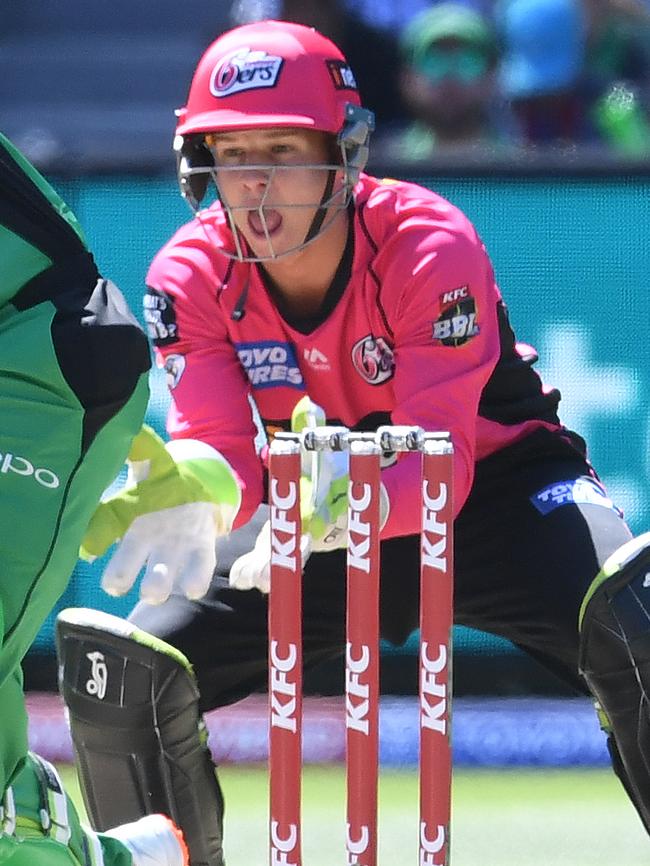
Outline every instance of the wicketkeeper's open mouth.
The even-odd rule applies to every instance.
[[[256,236],[262,238],[269,236],[273,236],[280,229],[283,219],[278,211],[271,209],[264,209],[263,219],[258,212],[250,212],[247,219],[248,225],[252,233]]]

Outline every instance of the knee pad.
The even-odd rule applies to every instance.
[[[222,842],[223,800],[207,745],[207,736],[198,709],[199,694],[191,666],[180,651],[118,617],[90,609],[65,609],[57,618],[56,639],[59,662],[59,686],[67,708],[83,798],[94,829],[101,830],[136,820],[144,815],[159,812],[168,815],[183,831],[193,866],[219,866],[223,863]]]
[[[580,611],[580,671],[598,702],[602,726],[612,739],[619,759],[613,766],[631,797],[646,827],[650,833],[650,532],[626,543],[607,560],[588,591]]]

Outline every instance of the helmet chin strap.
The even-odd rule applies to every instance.
[[[334,186],[336,172],[333,170],[329,170],[327,179],[323,194],[303,242],[305,244],[309,243],[321,230],[326,214],[325,204],[331,198]]]

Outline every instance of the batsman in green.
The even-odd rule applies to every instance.
[[[101,277],[77,219],[57,193],[7,139],[0,135],[0,486],[0,510],[3,528],[0,540],[0,862],[5,866],[184,866],[188,858],[181,834],[168,819],[158,815],[100,834],[82,826],[54,766],[29,751],[21,663],[42,624],[64,590],[77,559],[79,543],[103,491],[119,469],[142,422],[148,396],[149,351],[145,337],[115,284]]]

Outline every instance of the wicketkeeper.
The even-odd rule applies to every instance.
[[[267,683],[267,552],[264,434],[323,421],[365,431],[387,423],[450,431],[454,445],[456,622],[507,637],[579,692],[595,695],[617,773],[646,827],[650,831],[649,604],[647,597],[648,538],[634,539],[586,457],[586,444],[557,417],[560,395],[534,372],[535,351],[516,340],[486,251],[472,224],[457,208],[423,186],[364,174],[373,117],[361,104],[352,71],[336,46],[317,32],[301,25],[267,21],[240,27],[219,37],[202,56],[178,120],[175,142],[180,188],[197,215],[177,232],[152,261],[144,307],[159,362],[168,372],[171,401],[167,444],[146,429],[137,438],[130,459],[130,485],[95,512],[84,541],[84,555],[98,556],[120,541],[102,581],[108,593],[125,593],[143,565],[142,599],[127,622],[81,609],[61,616],[58,635],[62,680],[89,810],[98,828],[157,809],[174,817],[185,832],[193,864],[221,864],[222,801],[209,761],[200,713],[236,701]],[[304,563],[304,660],[308,667],[344,653],[346,465],[320,465],[316,483],[305,466],[308,508],[303,517],[311,555]],[[417,627],[420,511],[418,455],[387,455],[382,473],[381,628],[383,637],[398,645]],[[98,652],[106,663],[101,677],[91,669]]]

